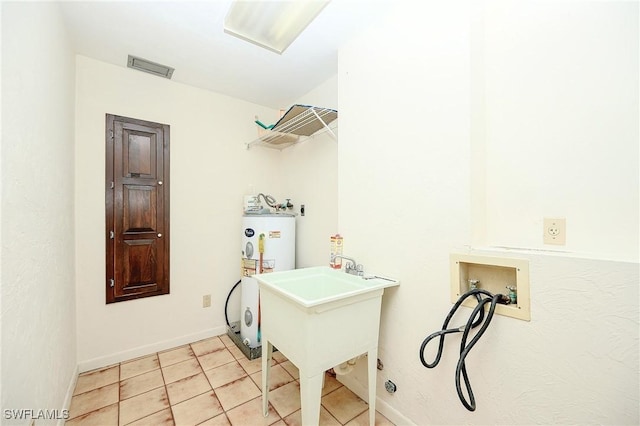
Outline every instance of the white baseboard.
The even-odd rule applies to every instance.
[[[68,386],[63,403],[62,410],[69,410],[71,402],[72,397],[75,390],[77,380],[79,372],[78,366],[76,366],[73,373]],[[66,419],[59,418],[56,426],[64,426]]]
[[[398,426],[415,426],[415,424],[401,413],[379,397],[376,397],[376,411],[379,412],[394,424]],[[337,380],[358,396],[365,401],[368,401],[368,389],[355,379],[353,375],[337,375]]]
[[[221,335],[226,333],[226,326],[220,326],[203,331],[147,345],[142,346],[84,361],[80,361],[78,365],[78,370],[80,373],[104,367],[128,360],[140,357],[164,350],[194,342],[200,340]]]

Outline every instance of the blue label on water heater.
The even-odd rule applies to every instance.
[[[245,236],[249,237],[253,237],[255,235],[255,231],[251,228],[246,228],[244,232],[245,232]]]

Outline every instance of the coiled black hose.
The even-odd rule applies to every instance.
[[[455,381],[457,393],[462,404],[470,411],[475,411],[476,406],[475,399],[468,377],[465,364],[465,358],[473,347],[484,333],[491,322],[497,303],[509,304],[509,297],[501,294],[494,295],[487,291],[482,289],[472,289],[461,296],[451,309],[444,322],[441,330],[433,333],[425,338],[421,345],[419,356],[422,364],[427,368],[433,368],[437,366],[440,361],[443,352],[445,335],[462,332],[463,334],[460,346],[460,357],[457,364],[456,370]],[[459,307],[467,298],[473,296],[477,299],[478,304],[473,310],[465,326],[457,328],[448,328],[449,322]],[[424,352],[428,343],[436,337],[440,338],[438,350],[435,359],[432,363],[427,363],[424,358]],[[480,325],[480,329],[467,344],[469,332]],[[469,400],[468,402],[463,393],[460,381],[461,375],[464,381]],[[484,307],[490,302],[490,306],[485,320]],[[483,298],[482,295],[488,296]]]

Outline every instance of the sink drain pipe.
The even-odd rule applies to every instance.
[[[362,354],[336,366],[332,369],[335,374],[340,375],[346,375],[352,372],[356,364],[357,360],[366,356],[365,354]]]
[[[440,361],[443,351],[445,334],[463,333],[460,348],[460,356],[456,368],[455,383],[458,396],[465,408],[470,411],[475,411],[476,407],[475,399],[466,370],[465,359],[473,347],[477,343],[488,327],[494,314],[497,304],[510,304],[510,297],[500,294],[495,295],[485,290],[476,288],[469,291],[461,296],[451,309],[444,322],[442,328],[426,337],[420,347],[419,357],[422,364],[429,369],[436,367]],[[449,322],[464,300],[472,296],[476,298],[478,302],[465,325],[457,328],[449,328]],[[439,346],[435,359],[431,364],[425,361],[424,354],[427,344],[435,338],[439,338]],[[476,334],[467,342],[470,330],[480,326]],[[469,400],[464,396],[461,384],[461,376],[464,381],[466,390]],[[485,319],[485,307],[489,303],[489,308]]]

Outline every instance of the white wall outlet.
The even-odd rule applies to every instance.
[[[543,240],[544,244],[565,245],[566,243],[566,218],[543,218]]]
[[[211,306],[211,295],[204,295],[202,304],[203,308],[206,308]]]

